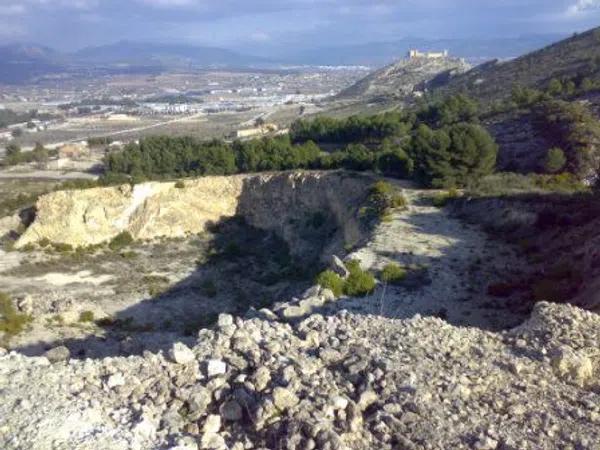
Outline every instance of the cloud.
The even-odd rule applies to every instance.
[[[578,16],[587,13],[591,11],[600,11],[600,0],[577,0],[576,3],[568,7],[567,12],[566,11],[567,16]]]
[[[267,33],[262,31],[257,31],[250,34],[250,39],[255,42],[267,42],[271,40],[271,36]]]
[[[135,0],[139,3],[145,4],[150,6],[162,8],[183,7],[194,6],[199,4],[196,0]]]
[[[10,4],[8,5],[0,6],[0,16],[12,16],[25,14],[26,10],[25,6],[21,4]]]

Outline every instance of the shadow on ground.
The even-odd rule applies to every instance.
[[[327,211],[317,218],[314,211],[305,212],[297,217],[297,222],[272,232],[266,232],[247,226],[239,216],[213,225],[218,232],[209,257],[188,278],[100,323],[104,330],[103,335],[52,343],[46,347],[66,345],[77,358],[140,354],[144,351],[155,352],[168,349],[176,340],[194,344],[198,329],[212,325],[221,311],[242,316],[251,308],[258,309],[271,306],[275,302],[292,300],[310,287],[315,275],[325,267],[320,258],[322,252],[334,249],[343,256],[343,240],[333,212]],[[312,311],[328,315],[345,308],[359,314],[376,314],[393,318],[405,318],[420,314],[440,317],[455,325],[499,329],[511,327],[526,318],[533,303],[531,287],[523,285],[524,275],[520,267],[506,265],[510,258],[500,258],[482,253],[479,241],[469,242],[465,240],[481,230],[451,217],[446,209],[435,212],[403,214],[401,219],[407,224],[424,247],[431,237],[446,239],[447,245],[440,246],[430,255],[411,251],[409,246],[403,251],[382,249],[373,251],[378,257],[396,262],[410,269],[407,279],[399,286],[380,286],[370,297],[343,299]],[[223,281],[218,288],[231,290],[233,300],[220,304],[207,273],[208,268],[219,270]],[[291,249],[281,236],[292,231],[297,249]],[[16,349],[25,354],[41,354],[39,345]],[[253,298],[251,284],[259,286],[270,295]],[[463,207],[458,207],[458,213],[474,222],[481,221]],[[246,280],[247,285],[226,281],[235,275]],[[495,319],[488,322],[482,321],[481,311]],[[252,204],[241,199],[240,208],[252,208]],[[452,226],[439,227],[442,221],[455,220]],[[490,292],[490,286],[496,286],[499,292]],[[539,224],[530,224],[532,233]],[[481,207],[490,208],[488,199]],[[501,250],[503,244],[489,247]],[[372,229],[362,237],[370,238]],[[466,234],[465,227],[474,227]],[[356,243],[359,249],[365,241]]]

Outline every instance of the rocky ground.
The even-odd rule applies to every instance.
[[[455,325],[472,326],[494,330],[505,329],[515,326],[525,320],[529,312],[526,308],[521,308],[522,300],[518,295],[505,297],[501,299],[490,296],[488,290],[490,285],[519,275],[523,269],[523,263],[514,248],[498,240],[494,240],[479,227],[459,220],[447,209],[437,207],[432,204],[432,191],[414,189],[405,184],[396,182],[397,187],[409,201],[409,208],[397,210],[377,226],[370,239],[345,258],[359,260],[363,269],[378,274],[387,264],[395,263],[407,269],[407,279],[398,286],[380,283],[373,294],[365,298],[343,298],[337,302],[323,305],[303,301],[289,302],[281,310],[287,317],[301,316],[314,312],[334,313],[341,309],[364,314],[375,314],[392,318],[408,318],[418,314],[438,316]]]
[[[47,310],[34,327],[15,339],[47,338],[46,346],[18,346],[19,353],[0,349],[0,449],[190,449],[505,449],[600,449],[600,316],[571,306],[538,303],[530,317],[519,309],[519,297],[491,298],[487,292],[489,284],[520,272],[522,263],[509,245],[489,238],[479,227],[461,222],[447,210],[433,206],[430,193],[397,182],[410,205],[385,217],[368,239],[347,255],[375,274],[392,261],[407,268],[407,278],[396,286],[379,283],[372,296],[335,299],[331,291],[312,286],[296,299],[281,284],[259,278],[273,260],[274,238],[263,233],[235,243],[252,257],[217,258],[240,231],[224,232],[214,252],[215,238],[158,242],[131,247],[123,253],[61,256],[11,252],[2,254],[1,281],[10,281],[18,309]],[[81,320],[82,309],[105,308],[115,309],[108,316],[124,319],[126,313],[173,323],[160,330],[146,328],[143,321],[120,320],[105,329]],[[215,326],[198,322],[185,334],[178,327],[192,313],[234,311],[239,317],[221,313]],[[230,310],[228,292],[235,288],[247,296]],[[150,288],[159,290],[138,305],[131,305],[132,293],[138,290],[143,298]],[[17,296],[19,286],[35,291],[35,305]],[[54,308],[68,308],[60,315],[70,323],[53,323]],[[265,293],[286,300],[263,308]],[[263,292],[241,281],[254,279]],[[204,283],[207,274],[218,283],[214,287]],[[300,293],[303,282],[287,286]]]
[[[255,317],[243,320],[221,315],[217,329],[201,331],[192,349],[176,342],[169,352],[138,357],[67,361],[59,348],[45,357],[28,358],[13,352],[0,357],[0,441],[4,449],[379,449],[596,449],[600,444],[600,387],[598,383],[600,316],[571,307],[539,303],[529,321],[509,332],[493,333],[474,328],[458,328],[434,317],[402,320],[340,312],[333,316],[314,315],[294,326],[280,322],[267,310],[254,313]]]

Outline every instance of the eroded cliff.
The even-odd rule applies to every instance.
[[[336,172],[331,173],[313,172],[295,172],[291,173],[207,177],[181,182],[152,182],[131,186],[127,185],[74,191],[55,192],[40,198],[36,206],[36,218],[16,243],[16,249],[44,240],[81,247],[102,243],[110,240],[122,232],[128,232],[136,239],[141,240],[162,237],[174,238],[202,232],[211,225],[236,216],[244,218],[248,224],[261,229],[273,231],[285,240],[296,255],[300,256],[307,251],[308,244],[316,242],[322,250],[326,247],[353,244],[359,240],[360,235],[357,210],[367,196],[371,178]]]

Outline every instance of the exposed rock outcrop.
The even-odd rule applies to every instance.
[[[420,449],[510,449],[597,448],[600,444],[600,401],[599,368],[600,316],[573,307],[539,303],[529,321],[509,332],[493,333],[471,328],[456,328],[437,318],[390,319],[341,313],[327,318],[316,314],[294,326],[265,318],[242,320],[223,317],[219,328],[201,331],[185,365],[170,361],[162,355],[50,363],[46,358],[29,358],[13,353],[0,356],[0,446],[5,449],[41,448],[116,449],[236,449],[253,448],[286,449]],[[261,317],[273,316],[265,310]]]
[[[16,243],[17,248],[46,239],[52,242],[69,244],[75,247],[93,245],[108,241],[126,230],[136,239],[151,239],[159,237],[179,237],[205,231],[208,226],[236,216],[243,217],[251,226],[273,231],[285,240],[297,255],[302,255],[308,240],[315,240],[335,246],[341,243],[352,244],[360,238],[357,210],[366,197],[370,178],[339,172],[295,172],[289,173],[228,176],[213,176],[185,181],[183,187],[172,182],[153,182],[136,185],[56,192],[41,197],[36,205],[37,213],[34,221]],[[317,227],[322,235],[314,232]]]
[[[465,61],[459,58],[446,57],[442,58],[417,58],[399,61],[374,72],[342,92],[336,98],[341,99],[370,98],[384,96],[404,96],[412,94],[414,90],[418,90],[423,85],[444,74],[448,76],[465,72],[471,68]]]

